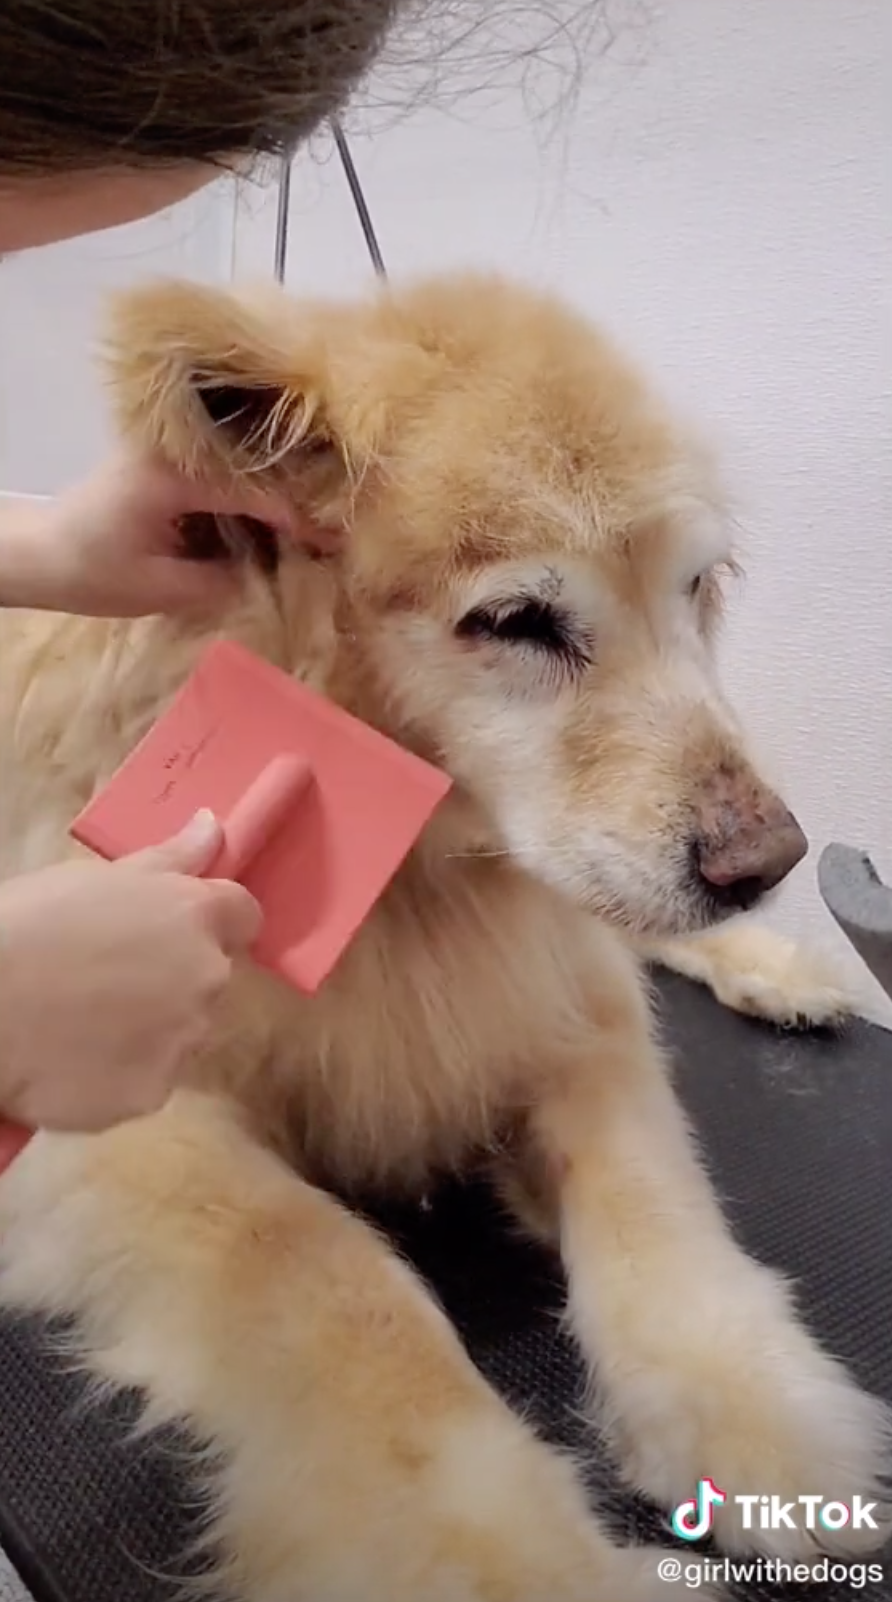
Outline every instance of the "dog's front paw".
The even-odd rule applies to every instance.
[[[721,952],[715,966],[713,989],[718,1000],[730,1008],[788,1029],[839,1028],[858,1011],[858,998],[846,986],[835,964],[822,953],[760,926],[726,931],[727,948]]]
[[[889,1418],[881,1402],[860,1390],[837,1362],[822,1351],[796,1321],[780,1281],[754,1265],[750,1283],[704,1288],[710,1265],[702,1265],[703,1280],[686,1288],[677,1285],[642,1344],[638,1338],[623,1385],[612,1392],[608,1420],[627,1479],[671,1511],[697,1497],[697,1485],[708,1480],[725,1496],[714,1508],[711,1526],[720,1545],[732,1552],[758,1552],[785,1560],[806,1560],[819,1552],[854,1553],[879,1548],[890,1525],[884,1498],[890,1446]]]
[[[732,924],[705,935],[664,942],[647,953],[663,965],[709,987],[720,1003],[735,1011],[787,1029],[839,1028],[861,1010],[861,999],[842,974],[839,965],[823,953],[792,940],[762,925]]]

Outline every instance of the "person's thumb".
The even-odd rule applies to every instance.
[[[130,868],[135,867],[143,871],[176,872],[197,876],[209,869],[220,851],[224,842],[223,829],[210,809],[201,809],[179,833],[161,844],[144,850],[122,859]]]

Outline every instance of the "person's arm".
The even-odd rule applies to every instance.
[[[50,500],[0,495],[0,606],[8,608],[22,607],[58,609],[51,596],[59,587],[58,574],[54,577],[54,562],[49,534],[53,504]]]

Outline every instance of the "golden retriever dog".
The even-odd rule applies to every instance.
[[[152,285],[123,301],[113,336],[113,374],[122,433],[196,473],[268,475],[318,530],[317,549],[258,549],[228,616],[119,623],[8,613],[0,619],[0,871],[9,875],[64,856],[68,823],[161,711],[213,636],[232,636],[450,772],[456,787],[319,995],[308,1000],[254,967],[238,973],[212,1042],[164,1113],[92,1138],[38,1136],[0,1185],[0,1248],[4,1304],[74,1318],[87,1365],[111,1384],[142,1389],[149,1421],[184,1421],[205,1449],[214,1505],[209,1530],[221,1595],[251,1602],[661,1602],[657,1549],[618,1546],[592,1511],[573,1462],[549,1448],[482,1380],[447,1320],[410,1268],[350,1205],[351,1197],[420,1192],[442,1173],[484,1164],[517,1217],[559,1249],[568,1282],[568,1320],[591,1372],[592,1406],[629,1484],[671,1509],[708,1476],[729,1496],[716,1530],[724,1546],[806,1560],[820,1538],[844,1550],[864,1533],[745,1530],[735,1494],[877,1499],[886,1461],[886,1416],[802,1326],[786,1284],[735,1244],[709,1183],[657,1041],[638,943],[711,984],[733,1004],[785,1020],[833,1018],[846,1004],[801,955],[756,929],[688,938],[759,901],[801,859],[806,843],[789,810],[758,774],[718,681],[713,652],[730,547],[712,476],[700,451],[607,339],[559,302],[501,281],[468,277],[391,290],[356,306],[300,305],[277,293]]]

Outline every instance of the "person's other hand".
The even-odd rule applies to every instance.
[[[111,864],[98,861],[71,862],[14,879],[0,886],[0,1109],[6,1118],[26,1128],[91,1131],[158,1110],[168,1098],[185,1063],[205,1041],[235,961],[250,949],[260,930],[261,910],[247,891],[235,883],[195,877],[211,867],[222,842],[222,831],[210,813],[202,813],[171,842]]]
[[[287,538],[300,535],[286,507],[252,484],[245,484],[225,495],[157,460],[122,452],[45,507],[31,536],[32,605],[90,616],[130,617],[158,613],[174,613],[225,604],[238,578],[227,563],[190,561],[183,553],[181,519],[188,514],[205,513],[234,517],[248,516],[265,523]]]

